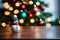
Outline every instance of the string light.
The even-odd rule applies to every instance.
[[[10,15],[10,12],[9,11],[5,11],[5,15],[8,15],[6,16]]]
[[[10,6],[7,1],[6,3],[5,1],[4,6],[7,10]]]
[[[14,14],[18,14],[19,12],[19,10],[17,8],[15,11],[14,9]]]
[[[33,3],[33,1],[29,1],[29,4],[32,5]]]
[[[33,19],[31,19],[30,22],[33,23],[36,21]]]
[[[6,25],[6,23],[4,22],[1,24],[4,28]]]
[[[41,4],[38,2],[36,2],[36,5],[39,6]]]
[[[9,10],[12,11],[13,9],[13,7],[9,7]]]
[[[46,20],[47,22],[51,22],[51,18],[47,18]]]
[[[22,2],[25,4],[27,4],[27,2]]]
[[[47,28],[51,27],[51,25],[52,24],[48,23],[46,25]]]
[[[19,21],[22,25],[24,23],[24,19],[20,19]]]
[[[15,5],[17,6],[15,7],[17,7],[21,6],[20,5],[19,1],[18,3],[17,1]]]
[[[40,14],[40,12],[36,12],[36,16],[39,16]]]

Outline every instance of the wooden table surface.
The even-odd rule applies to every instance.
[[[3,39],[1,38],[6,39],[59,39],[60,37],[60,26],[52,26],[48,28],[49,27],[43,26],[21,26],[20,32],[18,33],[16,33],[12,32],[12,31],[10,26],[5,27],[7,28],[0,28],[0,39]]]

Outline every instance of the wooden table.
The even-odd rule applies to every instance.
[[[19,33],[13,33],[10,26],[9,26],[4,29],[3,30],[5,31],[0,30],[0,39],[3,39],[1,38],[6,39],[59,39],[60,37],[60,26],[52,26],[48,28],[45,26],[25,26],[25,29],[22,25]],[[0,27],[0,29],[1,29],[1,28]]]

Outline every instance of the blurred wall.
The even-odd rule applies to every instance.
[[[58,6],[59,10],[59,20],[60,18],[60,0],[58,2],[59,8]]]
[[[52,13],[53,16],[51,17],[54,21],[57,17],[59,20],[59,4],[60,0],[40,0],[43,1],[48,4],[49,4],[49,7],[47,8],[45,8],[45,12],[49,12]]]
[[[2,0],[0,0],[0,8],[3,8],[3,5]]]

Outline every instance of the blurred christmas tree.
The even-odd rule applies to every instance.
[[[31,25],[34,25],[35,26],[45,25],[49,23],[52,24],[53,22],[52,23],[50,17],[53,15],[51,13],[48,12],[48,13],[46,12],[46,13],[44,12],[45,7],[48,7],[48,4],[45,4],[44,2],[42,2],[40,0],[3,0],[4,6],[5,7],[5,10],[3,11],[4,13],[2,14],[3,15],[3,17],[1,17],[0,21],[3,21],[8,23],[8,22],[11,22],[12,23],[15,20],[15,21],[17,21],[17,19],[15,19],[13,18],[13,15],[17,15],[17,16],[19,20],[18,20],[20,24],[20,25],[30,25],[31,26]],[[57,25],[59,25],[58,23]],[[14,20],[13,19],[14,19]]]

